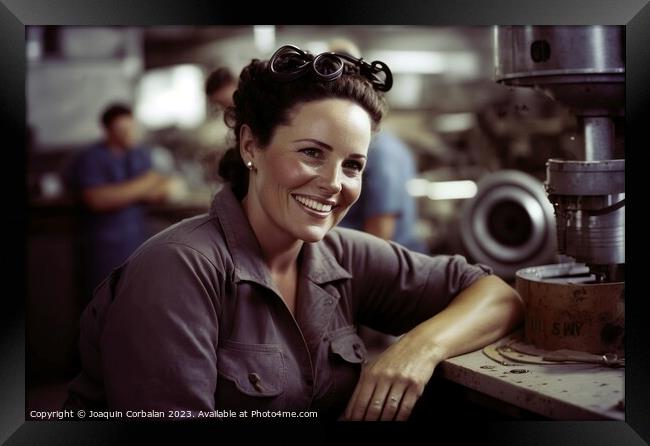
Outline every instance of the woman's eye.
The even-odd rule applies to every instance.
[[[322,150],[317,148],[304,148],[306,149],[301,149],[300,151],[309,157],[316,158],[322,158]]]
[[[361,172],[363,169],[363,164],[357,161],[348,161],[344,163],[344,168],[353,170],[357,172]]]

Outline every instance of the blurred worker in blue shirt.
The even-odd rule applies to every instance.
[[[373,136],[368,151],[368,159],[363,172],[361,196],[339,225],[367,232],[384,239],[394,241],[412,250],[428,254],[427,246],[416,236],[415,229],[417,218],[417,205],[414,198],[407,192],[407,182],[416,176],[416,168],[414,158],[408,146],[393,133],[383,130]],[[360,52],[356,44],[346,38],[335,38],[328,43],[330,51],[342,53],[359,58]]]
[[[368,159],[362,177],[362,191],[359,199],[350,210],[340,225],[371,233],[381,238],[394,241],[412,250],[427,253],[426,247],[417,237],[414,230],[417,219],[417,209],[415,199],[407,192],[407,182],[415,177],[416,171],[414,159],[408,147],[395,135],[386,131],[380,131],[371,141],[368,152]]]
[[[86,149],[77,159],[73,173],[78,193],[83,205],[83,241],[82,248],[84,260],[86,293],[91,292],[113,269],[121,264],[149,235],[146,227],[145,214],[142,204],[162,201],[172,194],[175,185],[173,180],[154,171],[149,150],[136,144],[137,127],[130,108],[122,104],[113,104],[106,108],[100,117],[105,136],[104,140]]]
[[[373,136],[368,149],[368,156],[362,176],[362,189],[358,200],[338,225],[367,232],[386,240],[392,240],[412,250],[428,254],[429,252],[425,244],[416,237],[415,227],[417,220],[417,202],[407,191],[407,182],[416,177],[416,167],[414,158],[408,146],[393,133],[383,130]],[[358,330],[369,350],[369,354],[374,357],[396,341],[396,337],[381,333],[362,325]],[[348,54],[354,57],[360,57],[360,51],[354,43],[344,38],[330,40],[328,45],[330,51]]]

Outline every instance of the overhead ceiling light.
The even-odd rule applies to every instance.
[[[427,195],[427,189],[429,184],[428,180],[420,178],[415,178],[408,181],[406,185],[409,195],[416,197],[422,197]]]
[[[368,53],[368,61],[378,60],[387,64],[393,73],[441,73],[445,70],[446,64],[445,60],[441,53],[421,51],[395,51],[384,50]]]
[[[422,76],[415,74],[395,74],[394,79],[393,86],[387,97],[391,106],[397,108],[402,107],[407,108],[416,107],[421,103],[423,94],[423,85]]]
[[[35,61],[40,59],[42,55],[42,47],[40,42],[35,40],[29,40],[26,45],[27,51],[27,59],[31,61]]]
[[[415,178],[407,182],[407,190],[409,194],[414,197],[427,197],[432,200],[468,199],[474,197],[477,192],[477,186],[475,182],[470,180],[448,181],[431,181],[420,178]]]
[[[477,186],[475,182],[470,180],[463,180],[459,181],[431,182],[428,187],[427,194],[428,198],[432,200],[468,199],[474,197],[477,192]]]
[[[305,44],[305,49],[313,54],[318,54],[329,51],[329,47],[326,41],[310,41]]]
[[[38,26],[27,26],[26,41],[27,59],[30,61],[35,61],[40,60],[43,54],[43,49],[42,45],[43,39],[43,28]]]
[[[254,27],[254,37],[255,45],[258,50],[263,53],[267,53],[274,49],[275,45],[275,26],[271,25],[258,25]]]
[[[434,126],[437,131],[442,133],[459,132],[468,130],[475,126],[476,120],[473,113],[445,113],[437,116],[434,120]]]
[[[474,78],[480,73],[480,65],[477,55],[471,52],[465,51],[413,51],[379,50],[368,53],[365,59],[369,61],[378,60],[387,64],[393,73],[432,74],[447,74],[457,76],[464,78]]]
[[[155,69],[144,73],[140,80],[137,91],[135,109],[136,117],[148,128],[155,129],[170,126],[177,126],[181,128],[195,128],[205,120],[205,102],[203,90],[203,70],[197,65],[180,65],[174,67]]]

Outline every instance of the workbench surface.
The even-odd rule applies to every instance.
[[[502,365],[485,355],[481,349],[476,351],[445,360],[439,365],[437,373],[449,380],[499,400],[552,419],[571,420],[601,419],[624,420],[624,368],[614,368],[592,364],[566,364],[540,365],[534,364]],[[516,370],[527,370],[527,373],[517,373]]]

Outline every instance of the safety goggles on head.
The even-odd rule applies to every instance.
[[[333,52],[326,52],[315,56],[292,45],[284,45],[274,53],[269,62],[268,68],[274,81],[289,82],[308,74],[315,76],[318,80],[331,81],[338,79],[342,74],[358,74],[369,80],[375,90],[385,92],[391,89],[393,80],[391,72],[387,65],[379,61],[368,63],[362,59],[358,59],[349,55]]]

